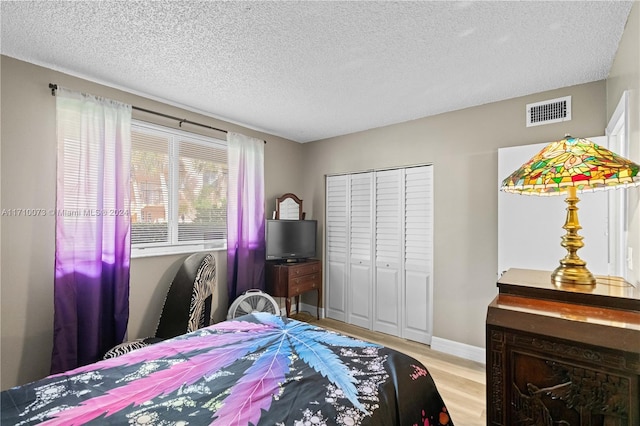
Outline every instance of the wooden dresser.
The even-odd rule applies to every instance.
[[[510,269],[498,280],[499,294],[488,307],[486,325],[487,425],[564,425],[579,426],[640,425],[640,292],[628,283],[614,278],[598,277],[595,288],[558,289],[552,284],[549,271]]]
[[[290,316],[291,304],[290,297],[296,297],[297,305],[297,312],[299,312],[299,298],[300,294],[313,290],[317,290],[317,317],[319,320],[319,306],[321,302],[322,276],[322,265],[320,261],[315,259],[309,259],[303,261],[288,263],[268,261],[266,267],[266,291],[271,295],[277,297],[284,297],[286,300],[286,313],[288,318]]]

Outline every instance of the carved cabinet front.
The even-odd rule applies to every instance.
[[[558,425],[585,426],[640,426],[640,402],[639,391],[640,369],[640,313],[631,309],[619,309],[609,306],[590,306],[566,301],[566,295],[558,294],[560,301],[549,299],[550,295],[538,294],[533,297],[502,290],[489,306],[487,317],[487,416],[489,425],[554,426]]]

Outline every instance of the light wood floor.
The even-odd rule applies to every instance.
[[[486,408],[485,391],[486,387],[485,368],[483,364],[471,361],[433,350],[429,346],[381,333],[374,332],[338,321],[325,318],[318,320],[302,311],[299,316],[292,316],[296,319],[311,322],[325,328],[358,338],[380,344],[399,351],[413,357],[423,363],[430,372],[455,424],[466,426],[482,426],[486,424]]]

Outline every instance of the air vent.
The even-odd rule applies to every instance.
[[[526,123],[527,127],[549,124],[571,120],[571,96],[566,97],[560,98],[534,103],[526,105]]]

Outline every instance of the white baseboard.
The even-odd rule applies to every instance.
[[[304,303],[300,303],[300,308],[301,312],[307,312],[314,316],[316,315],[316,305],[311,305]],[[296,310],[296,304],[292,302],[291,307],[291,314],[297,313]],[[281,306],[280,311],[281,315],[284,316],[286,315],[286,310],[285,306]],[[320,318],[324,318],[324,308],[321,307],[319,311]]]
[[[304,303],[300,303],[300,308],[301,312],[307,312],[314,316],[316,315],[317,309],[316,305],[311,305]],[[324,318],[324,310],[321,306],[319,313],[320,318]],[[292,312],[296,311],[295,310],[295,304],[292,304]]]
[[[474,346],[433,336],[430,345],[431,349],[484,364],[486,363],[486,352],[484,348]]]

